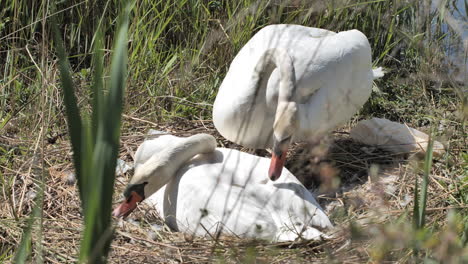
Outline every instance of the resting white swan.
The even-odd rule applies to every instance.
[[[316,139],[351,118],[370,96],[373,79],[383,76],[382,69],[372,70],[370,45],[365,35],[357,30],[353,30],[337,33],[326,30],[295,25],[272,25],[264,28],[254,35],[239,52],[231,63],[229,70],[219,89],[213,108],[213,119],[215,127],[225,138],[242,145],[253,148],[274,147],[269,172],[270,179],[276,180],[279,176],[284,163],[289,144],[295,141]]]
[[[167,135],[154,139],[145,141],[138,149],[135,156],[135,173],[124,193],[125,201],[114,210],[114,216],[127,216],[143,199],[154,207],[172,229],[201,236],[205,235],[230,234],[242,237],[259,238],[274,241],[289,241],[301,237],[307,239],[319,239],[322,234],[319,230],[332,226],[328,218],[311,194],[287,169],[283,169],[281,180],[274,182],[269,180],[266,171],[270,160],[231,149],[216,148],[216,141],[211,135],[199,134],[187,138],[183,138]]]

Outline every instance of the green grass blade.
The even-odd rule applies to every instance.
[[[125,9],[122,16],[121,22],[114,46],[114,50],[111,67],[111,76],[109,93],[104,111],[105,122],[101,123],[105,125],[106,129],[102,129],[102,140],[111,146],[112,155],[105,161],[107,165],[105,169],[101,201],[103,205],[103,214],[107,217],[103,218],[104,223],[108,221],[106,218],[110,218],[112,201],[112,197],[115,174],[116,160],[118,152],[120,133],[121,116],[123,107],[123,95],[125,88],[127,72],[127,39],[130,8],[129,4]]]
[[[112,199],[115,175],[116,160],[119,146],[121,118],[123,99],[127,70],[127,37],[130,7],[128,4],[122,15],[114,45],[111,67],[111,76],[109,92],[105,99],[102,93],[102,83],[98,81],[102,74],[101,68],[95,75],[95,80],[93,89],[95,96],[93,100],[93,128],[84,131],[87,144],[84,149],[93,160],[89,160],[90,165],[82,169],[94,183],[87,192],[89,201],[85,213],[85,230],[80,252],[80,262],[104,263],[108,253],[113,232],[111,221]],[[99,56],[99,52],[95,52],[95,56]],[[103,63],[96,59],[97,64]]]
[[[98,32],[94,48],[93,64],[94,70],[92,89],[93,95],[93,113],[90,125],[84,125],[81,120],[74,91],[70,68],[57,27],[54,27],[55,38],[59,60],[59,65],[69,128],[74,154],[74,159],[84,216],[84,231],[80,249],[80,262],[93,263],[105,263],[110,246],[113,231],[110,223],[113,188],[115,177],[116,158],[118,153],[122,107],[127,68],[127,36],[129,20],[130,5],[127,5],[121,17],[121,21],[115,41],[111,67],[111,77],[109,93],[106,99],[103,94],[103,54],[102,33]]]
[[[96,226],[94,222],[96,216],[94,215],[96,210],[92,207],[95,202],[98,198],[96,196],[97,188],[95,188],[96,182],[100,179],[99,174],[93,167],[93,154],[94,142],[91,138],[91,129],[85,122],[82,132],[83,137],[81,149],[85,155],[82,155],[82,166],[81,171],[84,177],[88,178],[89,181],[93,181],[93,184],[88,186],[83,192],[86,195],[86,206],[83,206],[84,222],[84,230],[80,247],[80,262],[90,262],[89,257],[93,247],[93,238],[96,231]],[[81,201],[83,205],[85,201]]]
[[[433,151],[433,139],[431,133],[429,140],[426,152],[423,171],[423,179],[420,194],[418,188],[418,178],[415,179],[414,201],[413,216],[413,224],[416,229],[420,229],[424,227],[425,222],[425,218],[427,199],[427,191],[429,180],[429,176],[432,165]]]
[[[24,229],[22,237],[16,253],[14,259],[14,263],[20,264],[25,263],[32,252],[32,232],[34,224],[37,218],[41,217],[41,212],[43,203],[44,189],[39,187],[38,195],[35,201],[35,204],[33,208],[33,211],[29,217],[26,228]]]
[[[93,66],[94,70],[92,88],[92,96],[93,100],[92,104],[93,108],[92,119],[91,126],[92,124],[92,133],[91,137],[93,141],[92,144],[96,144],[95,140],[97,136],[98,123],[101,122],[103,111],[101,108],[103,107],[103,70],[104,61],[103,42],[103,36],[102,32],[99,28],[96,34],[96,40],[94,43]]]
[[[31,237],[32,227],[34,220],[34,214],[32,214],[29,219],[27,228],[24,231],[14,259],[14,263],[23,264],[21,263],[26,263],[27,258],[30,256],[31,252],[31,244],[32,242]]]
[[[432,167],[433,151],[433,133],[431,133],[430,137],[429,135],[429,140],[426,152],[424,166],[423,179],[421,189],[421,193],[419,209],[419,222],[418,227],[423,229],[425,222],[426,205],[427,201],[427,192],[429,181],[429,175]]]
[[[68,130],[72,144],[74,165],[76,172],[78,185],[80,193],[80,198],[84,206],[86,197],[83,193],[86,185],[86,179],[81,176],[81,159],[81,139],[82,123],[79,110],[77,104],[77,100],[74,91],[73,81],[72,79],[70,67],[61,37],[54,19],[52,19],[52,26],[54,33],[54,38],[58,59],[58,65],[64,98],[67,119],[68,121]]]
[[[420,224],[419,215],[419,203],[420,205],[419,198],[418,183],[418,179],[416,176],[415,180],[414,195],[413,204],[414,202],[413,213],[413,224],[415,229],[419,229],[419,222]]]

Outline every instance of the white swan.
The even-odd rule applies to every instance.
[[[231,149],[216,148],[216,141],[211,135],[199,134],[186,138],[165,135],[155,139],[145,141],[138,149],[135,156],[135,173],[124,193],[125,201],[114,210],[114,216],[127,216],[143,199],[154,207],[172,229],[200,236],[207,235],[230,234],[242,237],[257,238],[273,241],[289,241],[301,237],[307,239],[319,239],[322,235],[320,230],[332,226],[329,220],[310,192],[286,169],[282,169],[282,179],[275,182],[269,180],[266,171],[270,160]]]
[[[247,147],[256,148],[274,147],[268,176],[274,181],[278,178],[285,161],[286,154],[289,144],[295,141],[316,139],[351,118],[370,96],[373,79],[383,76],[382,68],[372,70],[370,45],[365,35],[357,30],[353,30],[337,33],[326,30],[295,25],[272,25],[264,28],[254,35],[239,52],[231,63],[229,70],[219,89],[213,108],[213,119],[216,129],[227,139]]]

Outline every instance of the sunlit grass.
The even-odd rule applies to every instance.
[[[128,22],[128,77],[125,70],[123,33],[116,18],[121,6],[120,1],[97,0],[93,1],[60,1],[55,11],[45,10],[39,1],[0,1],[0,60],[0,135],[10,138],[5,142],[0,140],[0,185],[4,201],[8,206],[8,218],[27,230],[27,218],[37,215],[34,210],[20,209],[13,198],[18,195],[19,173],[29,154],[30,143],[8,143],[11,138],[27,139],[37,130],[36,115],[42,108],[40,94],[45,93],[49,126],[45,128],[48,138],[64,132],[68,126],[73,144],[74,160],[86,226],[80,260],[90,257],[90,244],[101,243],[104,255],[108,247],[109,239],[99,240],[109,229],[112,186],[119,130],[132,131],[143,122],[132,120],[120,128],[120,110],[131,117],[156,123],[183,119],[194,120],[211,118],[211,103],[232,59],[242,46],[263,26],[275,23],[293,23],[339,31],[356,28],[367,34],[372,47],[374,65],[384,66],[388,71],[384,79],[378,82],[380,93],[374,93],[356,119],[372,116],[387,118],[421,128],[436,126],[432,138],[443,141],[448,149],[447,154],[435,162],[428,155],[422,162],[423,172],[415,169],[417,175],[422,176],[422,183],[411,181],[415,188],[414,214],[408,209],[407,215],[402,215],[400,221],[409,223],[414,219],[415,226],[408,227],[404,241],[392,240],[391,233],[380,232],[381,241],[396,242],[373,248],[374,260],[384,260],[392,257],[401,242],[410,248],[397,257],[413,256],[420,261],[427,256],[436,256],[441,249],[430,243],[435,236],[456,233],[453,249],[468,243],[468,229],[466,209],[460,209],[442,220],[434,220],[433,213],[423,210],[440,197],[447,199],[436,203],[459,208],[468,204],[468,177],[466,147],[466,97],[463,93],[463,85],[451,79],[446,70],[444,43],[448,34],[454,39],[458,36],[448,28],[449,32],[443,31],[445,18],[438,10],[425,9],[424,1],[264,1],[260,0],[222,1],[185,0],[181,1],[135,1]],[[45,44],[49,46],[46,65],[52,69],[47,81],[47,91],[42,91],[40,75],[31,60],[42,55],[42,35],[46,38]],[[61,38],[70,63],[66,62],[64,53],[57,59],[55,47],[62,47],[53,36],[50,22],[45,33],[39,24],[45,12],[49,23],[53,14],[58,24]],[[121,105],[116,86],[128,85],[124,108],[113,107]],[[11,260],[15,249],[6,244],[0,253],[0,260]],[[437,193],[429,193],[426,187],[432,183],[438,186]],[[34,254],[33,245],[30,251],[18,251],[18,258],[26,259],[22,252]],[[381,229],[393,231],[396,225],[386,223]],[[55,72],[59,67],[61,72],[62,85]],[[109,70],[102,66],[110,62],[114,65]],[[420,248],[419,255],[413,255],[411,250]],[[446,1],[442,5],[453,6],[453,1]],[[32,241],[25,231],[24,241]],[[109,127],[110,134],[102,130],[104,126]],[[106,175],[100,183],[98,174]],[[105,193],[98,191],[107,186]],[[438,195],[445,192],[451,194],[446,196]],[[439,180],[442,176],[452,180]],[[102,201],[97,208],[96,200]]]

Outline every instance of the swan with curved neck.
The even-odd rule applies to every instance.
[[[285,161],[288,147],[291,142],[317,139],[351,118],[370,96],[373,79],[383,76],[381,69],[372,70],[370,45],[365,35],[356,30],[336,33],[326,30],[295,25],[272,25],[264,28],[254,35],[238,53],[231,64],[228,72],[219,89],[213,108],[213,119],[216,129],[227,139],[247,147],[256,148],[272,147],[272,157],[268,171],[270,179],[274,180],[278,179]]]
[[[214,138],[208,135],[200,134],[191,137],[189,140],[181,140],[175,137],[165,142],[161,141],[164,137],[157,141],[152,141],[160,144],[159,145],[148,147],[144,145],[137,150],[135,164],[135,173],[125,190],[124,194],[126,201],[113,211],[115,216],[125,216],[135,209],[138,203],[157,191],[172,180],[178,169],[189,160],[198,154],[213,152],[216,147],[216,142]]]
[[[138,149],[135,156],[135,173],[124,193],[125,201],[114,210],[114,216],[127,216],[137,207],[137,203],[144,201],[152,205],[165,220],[169,227],[175,230],[196,235],[207,235],[230,234],[242,237],[267,239],[273,241],[289,241],[301,237],[307,239],[318,239],[323,235],[320,230],[331,227],[330,221],[312,195],[287,169],[283,169],[281,179],[275,182],[269,181],[266,169],[269,165],[268,159],[259,157],[231,149],[217,148],[215,140],[211,135],[200,134],[185,138],[167,135],[154,139],[145,141]]]

